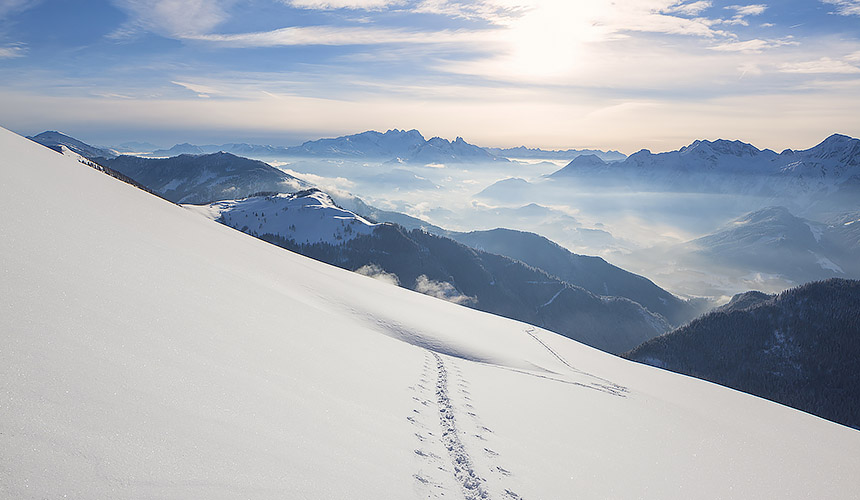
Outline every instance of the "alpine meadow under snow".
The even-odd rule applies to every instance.
[[[0,446],[0,496],[7,498],[523,498],[850,498],[856,495],[856,471],[860,469],[860,432],[716,385],[623,360],[529,325],[472,310],[302,257],[195,214],[5,130],[0,130],[0,177],[6,213],[0,221],[0,271],[3,277],[0,324]]]

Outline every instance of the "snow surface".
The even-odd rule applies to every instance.
[[[0,175],[5,211],[0,227],[0,498],[289,498],[352,499],[460,498],[531,499],[594,498],[855,498],[860,458],[860,432],[803,413],[708,383],[617,358],[540,329],[442,301],[307,259],[206,219],[0,129]]]
[[[258,236],[269,234],[306,244],[325,243],[335,245],[351,240],[358,236],[370,234],[378,224],[372,223],[350,211],[339,208],[325,192],[313,190],[308,192],[293,194],[279,194],[251,197],[246,199],[221,201],[202,206],[184,205],[189,209],[234,228]]]

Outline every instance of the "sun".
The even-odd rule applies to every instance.
[[[574,74],[581,66],[588,55],[589,45],[599,40],[603,33],[599,20],[605,14],[602,2],[575,2],[554,0],[538,2],[520,18],[511,23],[506,40],[509,46],[509,59],[510,69],[525,76],[548,78],[562,78]]]

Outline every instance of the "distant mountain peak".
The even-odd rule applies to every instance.
[[[841,134],[835,133],[825,139],[822,143],[823,144],[843,143],[852,141],[857,140],[849,136]]]
[[[607,163],[595,154],[586,154],[575,157],[567,166],[603,166],[607,164]]]
[[[737,140],[731,141],[729,140],[719,139],[714,141],[702,140],[697,140],[687,146],[683,147],[678,151],[682,154],[690,154],[696,152],[710,155],[715,153],[720,154],[738,156],[756,156],[762,151],[750,144]]]

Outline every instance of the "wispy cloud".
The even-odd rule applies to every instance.
[[[290,46],[327,45],[332,46],[359,45],[460,43],[467,42],[489,41],[492,37],[488,31],[456,30],[424,31],[369,27],[301,26],[303,27],[288,27],[270,31],[234,34],[206,34],[190,35],[182,38],[192,40],[210,42],[229,47],[267,47]]]
[[[140,31],[149,31],[171,37],[186,37],[209,32],[228,18],[227,12],[235,0],[113,0],[114,4],[130,16],[130,21],[114,32],[114,37],[123,37],[132,35]]]
[[[734,10],[738,16],[749,16],[760,15],[764,13],[767,8],[767,5],[761,4],[755,4],[751,5],[731,5],[724,8],[730,10]]]
[[[664,11],[668,13],[677,13],[683,15],[696,16],[712,6],[712,1],[701,0],[699,1],[695,1],[688,3],[679,3],[676,5],[671,6]]]
[[[712,50],[726,52],[760,53],[765,50],[790,45],[796,45],[799,43],[791,39],[777,40],[753,39],[742,41],[731,41],[723,43],[710,47]]]
[[[194,83],[183,82],[177,81],[172,81],[171,83],[185,88],[197,94],[198,97],[203,98],[209,98],[213,94],[220,94],[221,92],[213,87]]]
[[[836,13],[840,15],[849,16],[860,16],[860,0],[821,0],[822,3],[828,4],[836,6]]]
[[[791,63],[785,63],[780,65],[780,71],[787,73],[814,74],[855,74],[860,73],[860,67],[849,63],[844,60],[832,59],[829,57],[823,57],[817,60]]]
[[[734,11],[735,15],[727,19],[721,19],[715,20],[715,24],[732,25],[749,26],[749,22],[745,19],[749,16],[757,16],[763,14],[767,8],[767,6],[763,4],[755,4],[751,5],[733,5],[727,6],[723,9]]]
[[[0,0],[0,20],[23,11],[34,7],[41,3],[42,0]]]
[[[22,57],[26,56],[26,49],[23,45],[19,44],[10,44],[12,45],[0,46],[0,59],[6,59]]]
[[[328,10],[333,9],[375,10],[394,5],[401,5],[405,3],[405,0],[286,0],[285,3],[294,7],[306,9]]]

